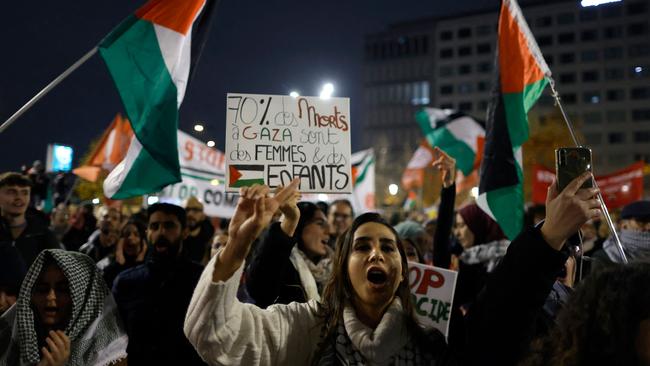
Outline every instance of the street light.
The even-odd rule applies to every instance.
[[[151,205],[155,204],[159,202],[159,197],[155,196],[148,196],[147,199],[147,204],[149,205]]]
[[[474,188],[471,188],[470,194],[475,200],[478,197],[479,193],[479,188],[477,187],[472,187]]]
[[[323,99],[327,99],[331,98],[332,95],[334,90],[334,87],[332,83],[327,83],[323,85],[323,86],[320,93],[320,98]]]
[[[96,205],[100,203],[100,199],[98,198],[94,198],[92,201],[92,203]]]
[[[207,143],[208,148],[209,147],[213,147],[215,146],[215,142],[213,140],[209,140]]]
[[[300,96],[300,94],[296,91],[292,91],[288,94],[293,98],[296,98]]]
[[[393,183],[394,184],[390,184],[388,188],[389,189],[389,193],[393,196],[394,196],[398,193],[399,189],[398,185]]]
[[[218,179],[212,179],[210,182],[211,185],[214,186],[219,186],[220,182]]]
[[[194,126],[194,130],[197,132],[201,132],[204,131],[204,126],[201,124],[195,124]]]

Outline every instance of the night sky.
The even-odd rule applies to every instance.
[[[290,90],[297,90],[303,95],[318,95],[323,82],[332,82],[335,87],[334,97],[351,97],[352,151],[366,147],[358,144],[363,131],[354,127],[360,116],[362,90],[363,38],[365,34],[384,30],[390,23],[488,8],[496,9],[499,0],[457,0],[453,1],[413,0],[338,0],[322,1],[300,0],[222,0],[220,4],[196,74],[189,86],[180,112],[180,129],[191,133],[195,122],[202,121],[207,128],[203,133],[194,135],[205,141],[214,139],[219,149],[224,150],[225,95],[229,92],[268,94],[288,94]],[[43,87],[94,46],[116,25],[146,1],[102,0],[85,1],[70,0],[66,1],[10,1],[3,5],[0,34],[3,51],[0,60],[0,118],[3,122]],[[36,159],[45,159],[46,144],[54,142],[71,145],[75,148],[75,167],[92,140],[100,136],[117,112],[122,110],[119,97],[103,61],[97,54],[0,135],[0,171],[19,169],[21,164],[29,164]]]

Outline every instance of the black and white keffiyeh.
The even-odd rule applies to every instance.
[[[650,232],[645,232],[630,230],[620,230],[619,234],[619,238],[625,253],[629,261],[633,261],[650,260]],[[603,249],[611,260],[616,263],[623,263],[623,259],[618,250],[616,242],[612,235],[603,243]]]
[[[39,362],[41,357],[36,330],[35,313],[31,306],[32,292],[47,259],[51,259],[62,271],[68,281],[72,303],[71,317],[64,331],[71,341],[71,353],[67,365],[110,365],[126,357],[126,349],[128,338],[120,322],[116,305],[103,279],[102,275],[91,258],[83,254],[56,249],[42,251],[30,268],[22,284],[16,304],[4,314],[0,322],[0,365],[34,364]]]

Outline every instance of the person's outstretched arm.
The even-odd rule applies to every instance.
[[[438,159],[434,161],[433,166],[438,168],[441,173],[442,185],[440,205],[438,211],[438,217],[435,234],[433,240],[433,262],[435,266],[447,269],[451,266],[451,248],[450,239],[454,216],[455,195],[456,191],[455,181],[456,177],[456,161],[436,146],[435,150],[438,154]]]
[[[598,200],[594,198],[597,189],[579,189],[583,182],[592,178],[588,173],[574,180],[559,194],[554,182],[549,189],[547,200],[546,220],[541,228],[528,228],[512,241],[503,260],[491,275],[476,302],[469,310],[467,335],[468,341],[466,352],[470,359],[468,365],[514,365],[528,347],[532,335],[536,314],[541,310],[557,276],[567,259],[567,254],[561,251],[566,240],[577,231],[584,222],[600,214]]]

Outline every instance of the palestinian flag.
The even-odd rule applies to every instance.
[[[444,151],[452,157],[456,159],[458,169],[462,171],[465,176],[469,175],[478,165],[480,161],[480,145],[485,135],[485,131],[482,123],[471,117],[459,112],[447,109],[425,108],[416,113],[416,120],[431,147],[438,147]]]
[[[198,42],[199,47],[193,47],[191,39],[202,39],[209,28],[209,16],[204,16],[195,24],[202,10],[210,16],[214,7],[214,0],[151,0],[115,28],[99,45],[99,50],[116,85],[135,136],[130,145],[124,159],[113,169],[104,182],[104,194],[111,199],[122,199],[158,191],[167,185],[181,181],[177,144],[178,112],[183,99],[190,74],[200,52],[202,42]]]
[[[371,148],[351,154],[351,164],[353,184],[353,191],[351,197],[351,201],[355,213],[358,214],[375,210],[375,163],[374,150]]]
[[[254,184],[258,184],[262,185],[265,184],[264,175],[264,165],[229,165],[229,187],[239,188],[242,187],[251,186]]]
[[[404,189],[409,190],[423,187],[425,169],[431,165],[433,161],[433,152],[428,142],[424,139],[420,144],[414,153],[402,175],[401,182]]]
[[[498,28],[499,32],[495,88],[488,113],[484,154],[480,174],[478,205],[499,224],[503,232],[512,240],[522,230],[524,209],[523,194],[522,145],[528,139],[529,131],[527,113],[543,92],[551,73],[516,1],[512,0],[502,0]]]

